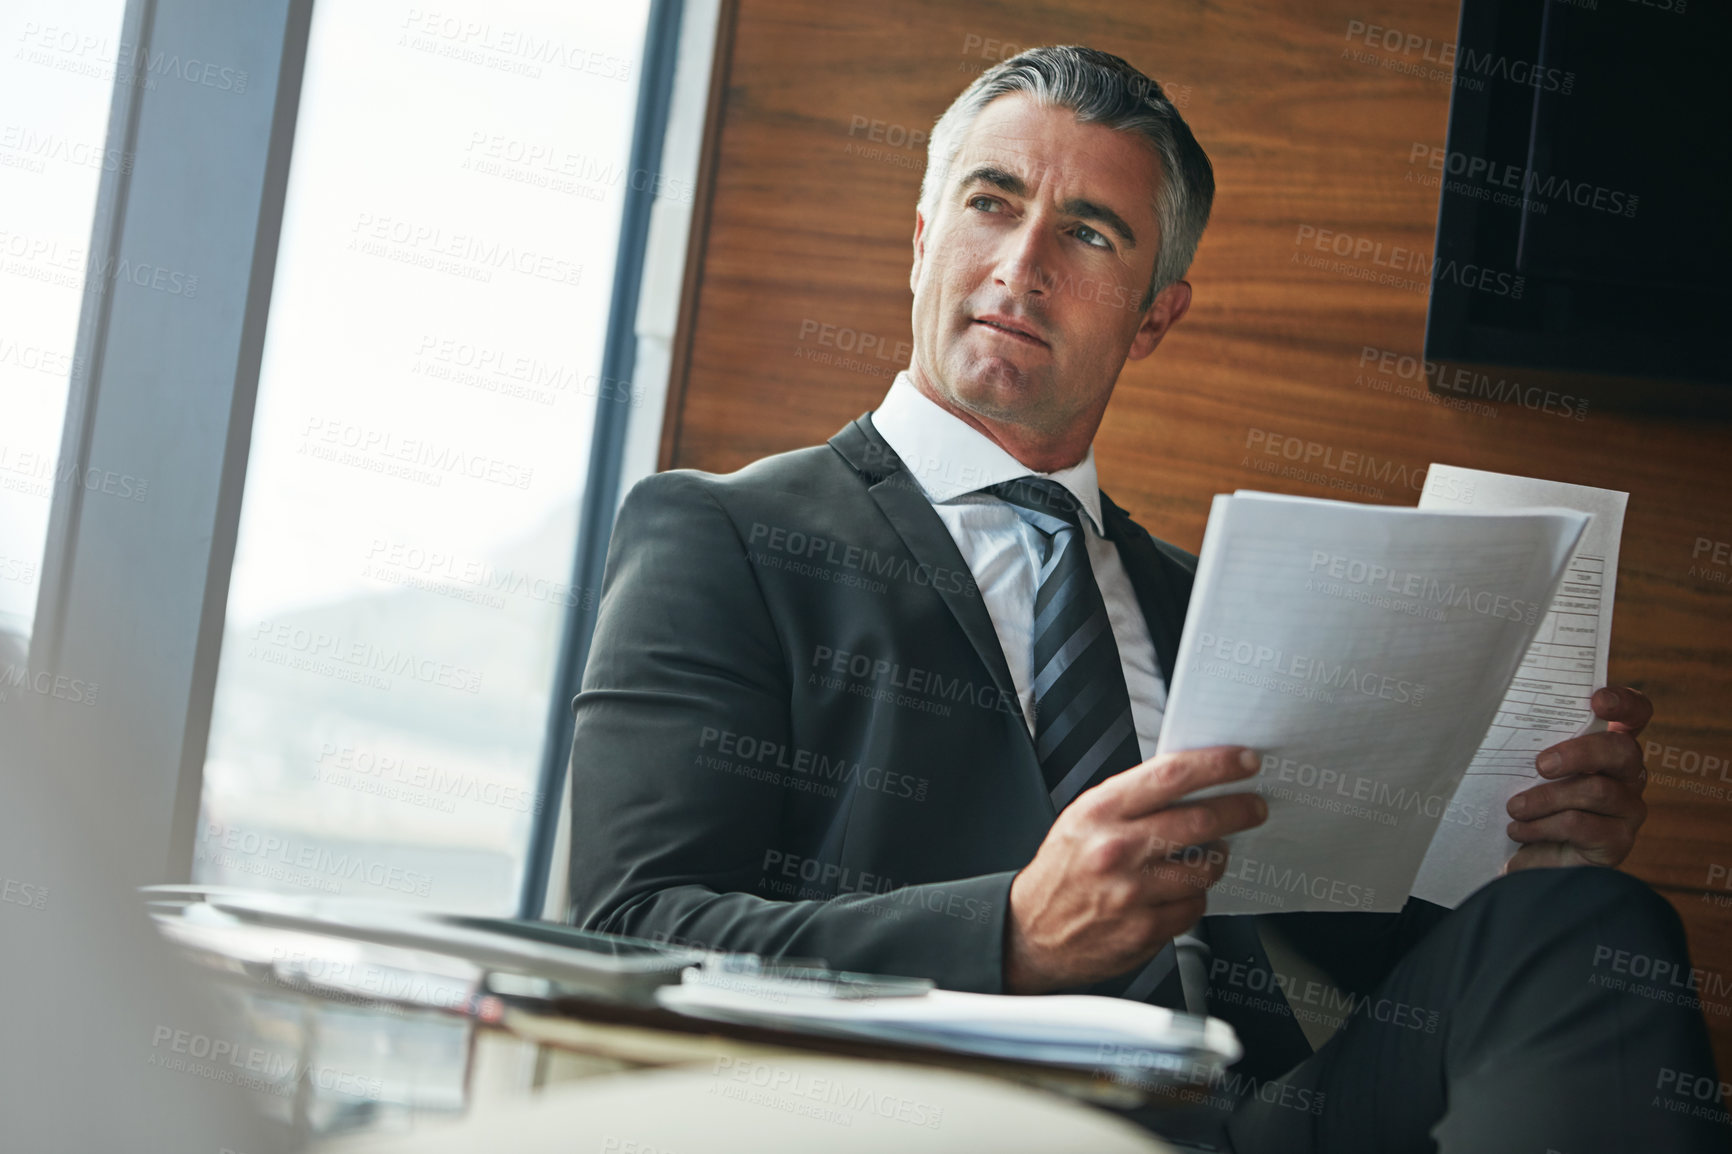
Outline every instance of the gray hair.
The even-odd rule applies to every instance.
[[[1081,46],[1048,46],[1029,49],[991,68],[974,80],[939,118],[929,138],[927,162],[919,199],[920,212],[931,223],[951,166],[972,123],[987,105],[1002,95],[1028,93],[1040,106],[1069,108],[1080,121],[1138,134],[1153,144],[1160,158],[1163,177],[1154,199],[1161,236],[1151,286],[1142,306],[1146,308],[1156,293],[1185,276],[1209,217],[1214,191],[1212,163],[1158,83],[1118,56]]]

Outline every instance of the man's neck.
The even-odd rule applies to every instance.
[[[908,371],[913,384],[923,396],[985,436],[1032,472],[1050,474],[1080,463],[1086,455],[1092,439],[1092,429],[1083,435],[1073,435],[1055,439],[1051,436],[1025,427],[988,420],[952,402],[935,388],[916,364],[911,364]]]

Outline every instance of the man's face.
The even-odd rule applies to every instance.
[[[1169,286],[1146,311],[1143,306],[1161,239],[1153,201],[1162,174],[1157,152],[1139,136],[1077,121],[1070,109],[1042,109],[1026,94],[995,99],[977,117],[951,166],[932,221],[917,215],[912,273],[915,378],[950,408],[1017,442],[1077,448],[1073,460],[1087,449],[1125,360],[1146,356],[1189,304],[1188,285]]]

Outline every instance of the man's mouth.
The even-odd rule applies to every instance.
[[[1033,328],[1013,318],[997,315],[973,317],[973,323],[1041,347],[1049,347],[1047,342],[1035,333]]]

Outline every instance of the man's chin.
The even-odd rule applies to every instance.
[[[952,377],[951,382],[956,400],[971,411],[990,419],[1021,421],[1040,408],[1051,387],[1048,373],[1033,372],[1003,357],[971,357]]]

